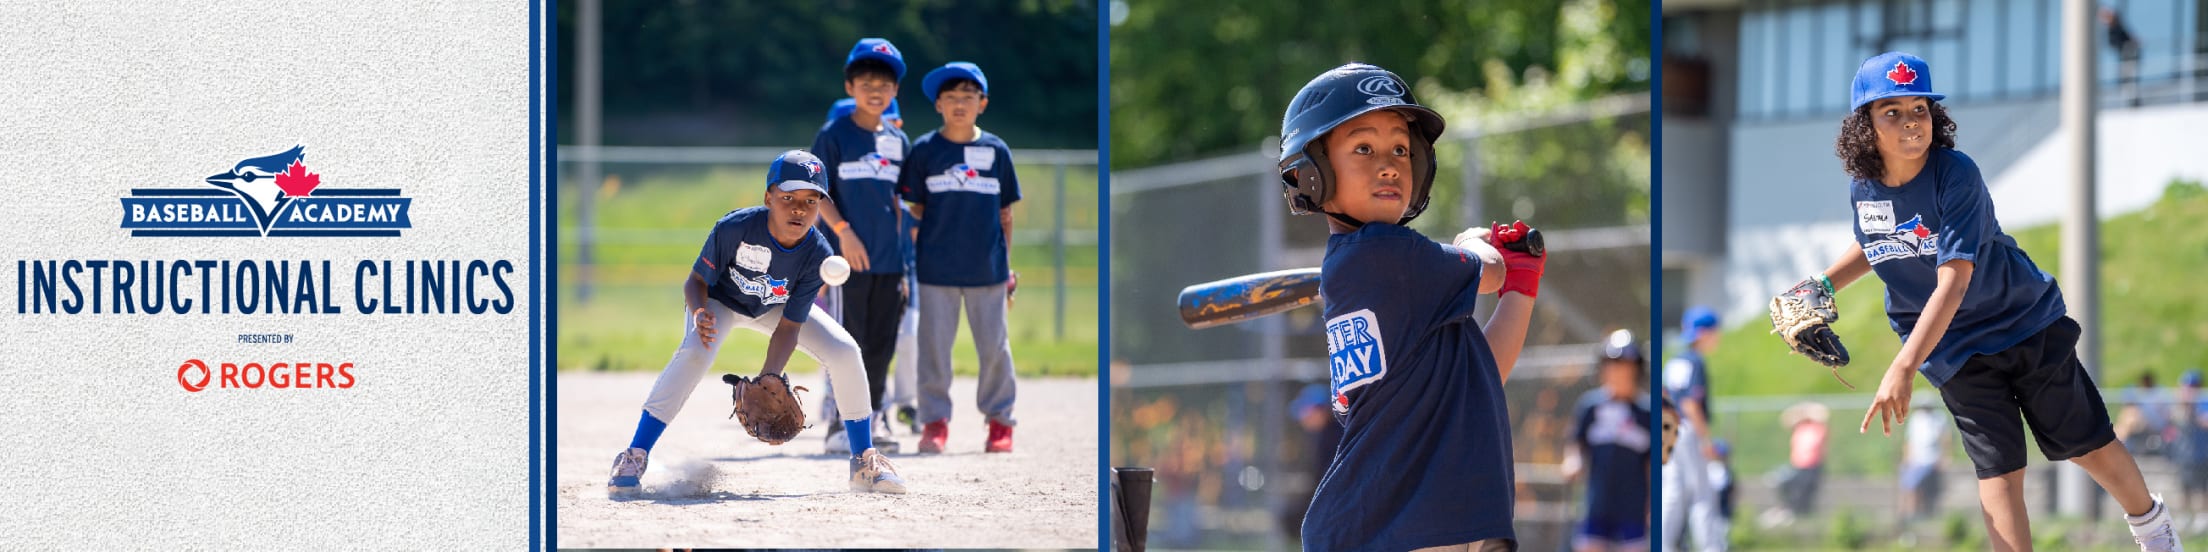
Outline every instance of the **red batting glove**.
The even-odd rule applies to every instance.
[[[1494,224],[1489,235],[1490,244],[1501,254],[1506,268],[1504,283],[1498,294],[1515,291],[1529,298],[1536,297],[1545,265],[1545,257],[1515,250],[1505,245],[1522,240],[1531,228],[1520,220],[1510,225]]]

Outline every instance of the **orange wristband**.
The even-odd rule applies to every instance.
[[[832,229],[838,232],[842,232],[850,227],[848,221],[839,221],[831,225]]]

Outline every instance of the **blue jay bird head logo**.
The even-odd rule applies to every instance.
[[[280,209],[294,197],[309,195],[318,184],[319,175],[305,173],[303,162],[303,144],[280,153],[246,159],[235,164],[230,171],[213,175],[205,179],[208,184],[233,191],[247,203],[256,223],[263,233],[267,232]]]

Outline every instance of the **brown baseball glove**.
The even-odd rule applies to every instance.
[[[1773,328],[1771,333],[1780,335],[1792,351],[1828,367],[1834,376],[1850,389],[1854,388],[1836,371],[1849,363],[1849,354],[1830,326],[1838,317],[1833,298],[1833,290],[1830,283],[1820,277],[1805,280],[1776,296],[1768,303]]]
[[[790,385],[786,377],[779,373],[769,373],[753,378],[746,378],[733,374],[725,374],[721,380],[733,386],[732,397],[734,407],[731,417],[738,419],[748,434],[766,443],[778,445],[793,439],[807,427],[804,409],[797,391],[808,391],[806,387]]]

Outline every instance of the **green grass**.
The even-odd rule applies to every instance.
[[[596,197],[597,245],[594,249],[593,295],[586,303],[577,294],[581,272],[576,225],[579,188],[564,182],[560,190],[560,316],[557,365],[563,370],[659,370],[680,343],[683,317],[679,287],[713,222],[730,210],[757,204],[763,194],[763,167],[735,166],[701,170],[665,170],[639,174],[608,171],[621,177],[621,185],[604,187]],[[1070,245],[1066,249],[1064,339],[1056,338],[1053,251],[1046,238],[1036,243],[1015,247],[1011,259],[1023,282],[1008,321],[1015,363],[1021,376],[1094,376],[1097,372],[1098,246]],[[1016,210],[1016,230],[1024,236],[1050,230],[1056,192],[1050,166],[1021,166],[1023,199]],[[1069,232],[1094,232],[1098,225],[1095,170],[1086,166],[1067,168],[1066,226]],[[752,332],[736,332],[717,363],[733,371],[753,371],[762,362],[766,336]],[[975,354],[962,322],[953,360],[958,375],[976,374]],[[789,369],[801,372],[817,369],[815,361],[801,354],[794,357]]]

